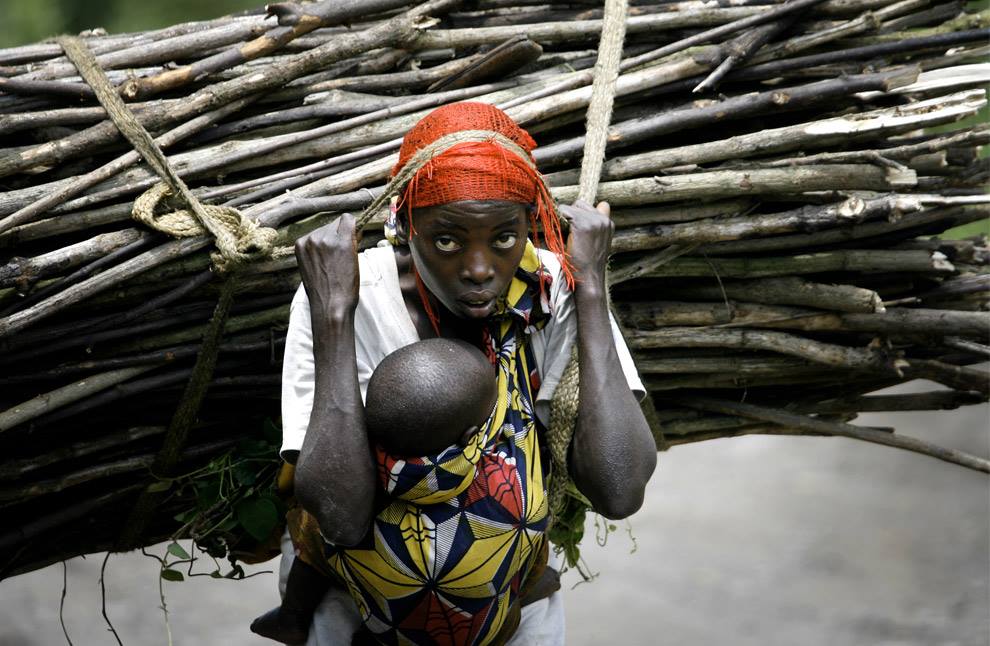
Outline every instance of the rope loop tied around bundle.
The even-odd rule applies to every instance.
[[[438,138],[418,151],[387,184],[384,191],[367,207],[357,219],[356,226],[360,229],[387,203],[394,197],[399,195],[416,174],[433,159],[459,144],[468,143],[494,143],[514,154],[536,172],[536,166],[528,152],[503,134],[488,130],[465,130],[455,132]]]
[[[127,107],[82,39],[72,36],[63,36],[56,39],[85,82],[94,90],[98,100],[120,132],[162,180],[138,198],[133,206],[132,215],[135,219],[159,231],[177,237],[188,237],[211,234],[219,252],[213,256],[215,270],[228,271],[245,263],[287,253],[286,249],[275,249],[276,232],[273,228],[262,227],[234,208],[202,204],[178,175],[150,134]],[[168,195],[173,196],[188,207],[162,215],[155,215],[156,206]]]
[[[222,271],[234,266],[287,254],[286,250],[275,246],[278,235],[274,229],[260,226],[233,207],[200,204],[201,216],[197,216],[195,209],[181,209],[158,213],[162,204],[174,194],[167,184],[160,182],[149,189],[135,200],[132,211],[132,218],[153,229],[178,238],[199,236],[209,234],[214,237],[214,242],[219,252],[213,255],[214,266]]]

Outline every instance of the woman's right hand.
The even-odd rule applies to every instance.
[[[356,229],[354,215],[345,213],[329,224],[313,231],[296,242],[295,251],[299,269],[310,303],[311,313],[327,320],[337,320],[353,313],[357,306],[359,294],[359,272],[357,251],[360,234]]]

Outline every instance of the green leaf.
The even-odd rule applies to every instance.
[[[147,492],[163,492],[169,490],[173,484],[173,480],[159,480],[154,482],[147,487]]]
[[[223,521],[217,528],[217,531],[224,532],[228,532],[234,529],[238,524],[238,519],[232,516]]]
[[[188,522],[193,519],[197,515],[198,511],[194,509],[190,509],[175,515],[174,518],[177,522],[184,524]]]
[[[197,506],[201,509],[208,509],[216,503],[220,495],[220,484],[219,480],[213,480],[208,482],[197,483]]]
[[[235,508],[235,516],[240,523],[251,536],[260,542],[267,539],[278,523],[279,519],[276,506],[270,499],[257,497],[242,500]]]
[[[167,546],[167,552],[181,559],[191,559],[191,557],[187,551],[177,542],[173,542]]]
[[[168,581],[179,582],[184,581],[184,577],[182,573],[176,570],[172,569],[163,569],[161,572],[161,578],[162,578]]]
[[[232,474],[235,480],[242,486],[249,486],[254,484],[257,479],[257,471],[258,465],[255,463],[240,463],[232,469]]]

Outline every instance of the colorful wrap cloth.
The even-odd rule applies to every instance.
[[[379,477],[391,500],[377,515],[365,541],[353,548],[324,547],[329,568],[347,585],[367,628],[384,644],[491,644],[516,608],[521,584],[534,565],[545,564],[548,511],[544,473],[533,406],[535,366],[527,341],[527,331],[541,327],[549,316],[548,305],[538,299],[550,280],[529,243],[525,254],[498,313],[491,318],[489,332],[497,359],[498,398],[492,416],[467,447],[452,446],[436,456],[401,460],[378,451]]]

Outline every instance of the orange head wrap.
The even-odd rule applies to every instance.
[[[488,103],[464,102],[438,108],[423,118],[406,134],[401,147],[399,160],[392,172],[393,176],[399,173],[418,152],[444,137],[467,131],[491,133],[468,141],[459,142],[438,151],[413,175],[399,197],[399,207],[418,208],[465,200],[502,200],[533,205],[533,225],[539,224],[547,247],[559,257],[569,286],[573,287],[572,271],[568,262],[553,199],[536,167],[531,151],[537,146],[531,136],[502,111]],[[411,216],[408,223],[410,235],[414,234]],[[534,239],[538,229],[532,226]]]

